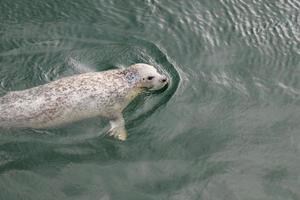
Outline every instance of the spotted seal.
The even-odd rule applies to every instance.
[[[147,64],[139,63],[130,66],[124,69],[117,69],[99,72],[91,72],[67,77],[39,86],[21,91],[13,91],[0,98],[0,127],[9,128],[9,127],[30,128],[47,128],[54,127],[92,117],[101,116],[108,118],[111,126],[109,134],[121,140],[125,140],[127,136],[124,119],[122,113],[124,109],[137,95],[146,90],[158,90],[164,87],[169,81],[166,76],[158,72],[156,68]]]

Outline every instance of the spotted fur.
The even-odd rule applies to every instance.
[[[87,118],[98,116],[103,116],[112,119],[116,118],[121,115],[122,110],[139,94],[146,88],[142,81],[143,79],[144,69],[150,65],[142,64],[136,64],[126,69],[112,70],[101,72],[94,72],[81,74],[63,78],[44,85],[39,86],[21,91],[17,91],[11,92],[0,98],[0,127],[20,127],[43,128],[57,126]],[[163,76],[158,73],[155,76]]]

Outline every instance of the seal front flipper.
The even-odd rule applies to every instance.
[[[109,131],[109,135],[114,137],[120,140],[125,141],[127,137],[127,133],[125,127],[125,122],[123,117],[122,114],[119,115],[109,120],[111,127]]]

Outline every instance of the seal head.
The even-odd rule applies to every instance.
[[[150,65],[142,63],[140,63],[132,65],[128,68],[130,72],[126,74],[126,78],[129,83],[135,83],[139,86],[138,87],[152,91],[158,90],[163,88],[164,86],[168,84],[168,78],[164,75],[158,72],[156,68]]]

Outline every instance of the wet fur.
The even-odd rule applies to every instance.
[[[135,72],[128,70],[110,70],[110,71],[86,73],[60,79],[56,81],[29,89],[21,91],[11,92],[0,98],[0,127],[21,127],[42,128],[53,127],[72,122],[82,119],[97,116],[104,116],[110,118],[114,118],[114,113],[120,113],[134,97],[138,95],[142,90],[134,83],[128,81],[127,75]]]

